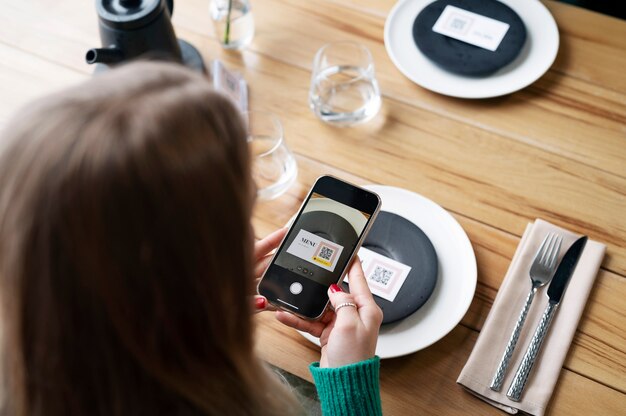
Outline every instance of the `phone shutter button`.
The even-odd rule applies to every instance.
[[[298,282],[295,282],[291,284],[289,289],[292,294],[297,295],[301,293],[303,289],[303,288],[302,284]]]

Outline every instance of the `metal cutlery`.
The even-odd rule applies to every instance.
[[[552,232],[545,237],[536,254],[529,271],[532,286],[506,347],[493,378],[490,387],[493,391],[500,391],[514,350],[518,341],[523,326],[537,290],[549,282],[555,272],[557,263],[556,264],[562,241],[562,237]]]
[[[513,380],[507,392],[507,397],[514,401],[519,401],[529,376],[548,330],[572,275],[587,241],[587,237],[581,237],[567,251],[558,267],[547,292],[549,302],[536,329],[532,339],[517,370]]]

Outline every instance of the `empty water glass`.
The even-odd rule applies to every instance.
[[[268,200],[276,198],[284,193],[294,182],[297,176],[297,167],[295,159],[285,142],[282,125],[276,116],[271,113],[252,111],[244,114],[248,124],[248,140],[252,161],[252,174],[257,187],[257,195],[259,199]]]
[[[228,49],[241,49],[248,45],[253,39],[255,27],[249,0],[211,0],[210,9],[212,18],[214,25],[216,36],[223,48]]]
[[[352,42],[343,41],[325,45],[317,53],[314,60],[309,100],[310,107],[318,118],[326,122],[340,126],[347,126],[371,120],[379,111],[381,106],[380,90],[375,77],[372,55],[367,48],[362,45]]]

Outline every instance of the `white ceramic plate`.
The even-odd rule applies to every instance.
[[[460,225],[447,211],[432,201],[422,196],[406,190],[388,186],[370,185],[365,187],[375,192],[382,198],[382,210],[400,215],[420,227],[431,241],[437,253],[439,270],[437,283],[433,293],[429,299],[418,311],[401,321],[383,326],[380,332],[376,353],[382,358],[390,358],[409,354],[427,347],[444,337],[458,324],[465,314],[474,296],[477,279],[476,259],[469,239]],[[305,338],[319,345],[319,339],[302,332]]]
[[[520,17],[526,26],[528,39],[518,57],[508,65],[491,75],[481,78],[465,77],[443,70],[423,55],[415,45],[412,34],[413,23],[420,11],[435,0],[401,0],[392,9],[385,23],[384,38],[386,49],[395,66],[408,78],[422,87],[441,94],[463,98],[484,98],[500,96],[514,92],[528,86],[539,78],[550,68],[556,57],[559,45],[559,35],[557,26],[552,16],[545,6],[539,0],[499,0],[514,10]]]

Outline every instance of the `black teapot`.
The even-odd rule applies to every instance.
[[[99,19],[99,31],[103,47],[91,49],[86,53],[86,61],[90,64],[98,64],[96,71],[104,70],[109,66],[139,58],[158,59],[179,62],[199,71],[205,72],[204,63],[198,51],[191,45],[183,40],[177,39],[170,19],[173,11],[173,0],[96,0],[96,6]]]

